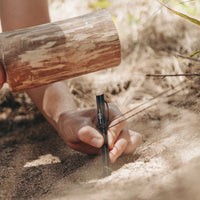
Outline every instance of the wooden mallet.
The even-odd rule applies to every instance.
[[[11,31],[0,33],[0,60],[6,75],[6,81],[13,92],[17,92],[26,90],[46,84],[74,77],[96,71],[116,66],[120,64],[121,60],[121,51],[119,37],[111,16],[106,10],[102,10],[93,13],[53,23],[49,23],[37,26]]]

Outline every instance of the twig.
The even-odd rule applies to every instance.
[[[144,74],[148,77],[162,77],[160,78],[170,77],[185,76],[200,76],[200,73],[184,73],[182,74]]]
[[[163,92],[159,93],[158,95],[143,103],[137,106],[122,114],[117,116],[113,119],[109,122],[111,122],[123,116],[124,118],[121,121],[117,122],[111,126],[107,127],[110,128],[111,128],[119,124],[124,121],[126,121],[126,120],[131,118],[144,111],[157,104],[158,102],[153,103],[150,105],[129,116],[127,117],[125,117],[128,114],[141,107],[142,106],[143,106],[153,101],[159,99],[157,98],[164,96],[162,95],[166,95],[170,96],[170,93],[169,95],[168,92],[173,91],[175,92],[172,93],[171,95],[174,95],[175,94],[183,90],[182,89],[182,88],[176,91],[175,91],[174,90],[183,83],[185,82],[182,82],[178,84],[172,89],[173,88],[168,89]]]
[[[175,56],[187,59],[198,62],[200,62],[200,60],[196,58],[191,57],[178,54]]]
[[[138,114],[150,108],[151,107],[152,107],[157,104],[155,103],[151,105],[146,107],[147,108],[145,108],[141,110],[140,110],[132,115],[129,116],[116,123],[111,126],[107,127],[110,128],[111,128],[119,124],[124,121],[126,121],[126,120],[131,118],[132,117],[133,117]]]
[[[137,109],[140,108],[140,107],[145,105],[153,101],[154,100],[155,100],[160,97],[172,90],[172,88],[170,88],[158,94],[157,96],[153,97],[147,101],[144,102],[137,106],[136,106],[128,111],[120,115],[118,115],[114,118],[111,120],[109,121],[111,122],[117,119],[130,113],[131,112],[132,112]],[[180,85],[181,83],[182,85],[182,82],[178,84],[179,85],[174,86],[173,90],[174,89]]]

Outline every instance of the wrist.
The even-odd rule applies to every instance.
[[[28,91],[27,92],[33,101],[47,119],[47,120],[52,122],[57,123],[59,117],[62,113],[74,110],[76,110],[76,106],[66,85],[65,82],[59,82],[55,83],[36,88],[32,89]]]

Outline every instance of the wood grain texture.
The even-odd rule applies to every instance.
[[[96,71],[112,67],[119,65],[121,61],[121,52],[120,43],[116,28],[110,15],[105,9],[91,14],[90,14],[53,23],[45,24],[33,27],[6,32],[0,34],[1,59],[1,63],[3,63],[6,74],[6,80],[13,92],[18,92],[43,85]]]

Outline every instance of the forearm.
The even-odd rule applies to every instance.
[[[16,29],[28,27],[45,23],[47,23],[50,21],[48,9],[48,4],[47,0],[0,0],[0,12],[2,27],[3,31],[13,30]],[[41,111],[51,124],[55,125],[56,121],[61,113],[62,112],[70,110],[75,109],[75,106],[68,90],[64,82],[59,82],[61,83],[56,83],[44,86],[27,91],[27,92],[32,99]]]
[[[23,28],[36,25],[47,23],[50,21],[48,9],[48,4],[47,0],[0,0],[0,10],[1,22],[3,31],[7,31],[17,29]]]
[[[48,4],[47,0],[0,0],[0,14],[2,29],[3,31],[7,31],[17,29],[23,28],[27,27],[41,24],[46,23],[50,21],[48,10]],[[2,87],[5,80],[5,77],[4,72],[2,67],[0,65],[0,88]]]

